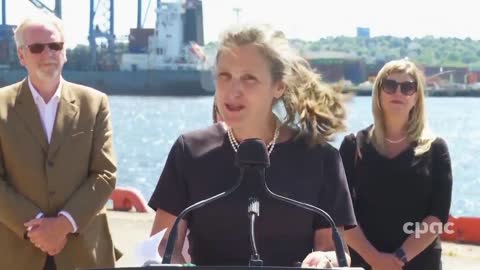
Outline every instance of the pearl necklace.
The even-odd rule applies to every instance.
[[[403,137],[397,140],[391,140],[387,138],[384,139],[389,143],[393,144],[397,144],[403,141],[408,137],[406,136]]]
[[[239,144],[233,135],[233,133],[231,128],[228,128],[227,132],[229,140],[234,151],[235,152],[237,152],[239,147]],[[279,126],[277,125],[276,129],[275,129],[273,138],[271,142],[267,145],[268,154],[270,155],[273,150],[274,147],[279,135]]]

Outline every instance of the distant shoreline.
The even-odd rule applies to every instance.
[[[480,97],[480,90],[462,89],[442,89],[440,90],[427,90],[427,96],[438,97]],[[350,93],[355,95],[356,96],[371,96],[372,94],[372,90],[366,89],[360,89],[348,88],[343,90],[344,93]]]

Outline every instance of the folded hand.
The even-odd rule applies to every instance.
[[[24,224],[27,228],[30,228],[27,235],[32,243],[38,248],[52,256],[58,254],[64,247],[67,241],[67,235],[72,231],[72,227],[69,221],[63,215],[58,217],[50,218],[42,218],[34,219],[29,221]]]

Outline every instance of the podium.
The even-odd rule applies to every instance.
[[[364,270],[363,268],[357,267],[346,267],[324,268],[310,268],[292,267],[270,266],[189,266],[170,264],[172,265],[156,265],[140,267],[131,267],[109,268],[100,268],[78,269],[81,270],[306,270],[304,269],[313,270],[324,270],[328,269],[347,270]]]

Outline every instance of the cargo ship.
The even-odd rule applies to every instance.
[[[64,71],[63,76],[66,80],[92,87],[110,95],[135,95],[160,96],[164,95],[169,96],[190,96],[213,95],[214,91],[213,79],[209,70],[191,70],[148,70],[126,71]],[[26,72],[22,70],[0,70],[0,87],[15,83],[25,78]]]
[[[154,95],[185,96],[212,95],[214,91],[213,77],[203,49],[203,21],[202,2],[198,0],[172,0],[168,1],[157,1],[155,29],[135,28],[130,31],[128,52],[118,56],[119,62],[117,69],[107,71],[103,70],[89,71],[64,70],[63,76],[66,80],[93,87],[110,95]],[[17,82],[26,76],[26,72],[23,68],[15,70],[4,67],[0,71],[0,87]]]

